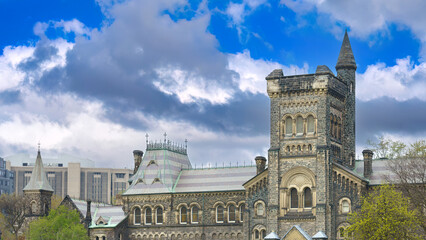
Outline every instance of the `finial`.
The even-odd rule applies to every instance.
[[[185,149],[187,149],[187,145],[188,141],[189,140],[185,139]]]
[[[40,152],[40,140],[38,143],[38,152]]]
[[[149,140],[149,136],[147,132],[145,136],[146,138],[146,145],[148,145]]]
[[[164,138],[164,143],[166,143],[167,133],[166,132],[163,134]]]

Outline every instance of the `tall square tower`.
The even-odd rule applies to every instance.
[[[314,74],[285,76],[281,69],[276,69],[267,76],[267,91],[270,98],[271,110],[269,163],[268,168],[268,223],[269,231],[277,231],[282,235],[295,224],[300,225],[311,234],[321,230],[331,237],[332,214],[331,207],[333,202],[332,187],[332,162],[338,163],[348,168],[353,168],[355,152],[355,75],[356,65],[347,33],[346,32],[336,66],[337,76],[326,66],[318,66]]]

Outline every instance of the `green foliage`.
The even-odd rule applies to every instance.
[[[419,227],[420,221],[418,220],[416,211],[409,208],[409,200],[403,197],[401,193],[397,191],[391,186],[387,185],[383,185],[372,191],[369,195],[362,199],[362,206],[360,210],[350,214],[349,223],[352,225],[347,228],[347,232],[349,236],[353,236],[356,239],[382,240],[389,239],[423,239],[419,234]]]
[[[396,158],[413,157],[426,157],[426,140],[419,140],[409,145],[407,145],[400,141],[396,140],[388,139],[383,136],[379,137],[379,142],[374,142],[368,139],[367,143],[371,148],[374,153],[376,158],[387,158],[392,159]]]
[[[87,231],[84,227],[80,222],[80,218],[78,212],[75,210],[71,210],[64,206],[60,206],[56,209],[52,209],[48,216],[39,219],[30,223],[29,239],[32,240],[40,239],[47,240],[65,239],[70,240],[89,240],[89,237],[87,235]]]

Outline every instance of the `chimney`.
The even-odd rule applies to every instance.
[[[143,152],[144,151],[139,150],[135,150],[133,151],[134,159],[134,173],[133,173],[134,175],[137,171],[142,160]]]
[[[86,229],[87,227],[88,234],[90,237],[89,228],[92,220],[91,213],[91,200],[87,200],[87,208],[85,222]]]
[[[266,167],[266,158],[262,156],[257,156],[255,159],[257,170],[256,174],[258,174],[264,171]]]
[[[371,178],[370,177],[372,173],[372,164],[373,152],[371,150],[365,149],[367,150],[363,150],[362,155],[363,153],[364,163],[364,177],[369,178]]]

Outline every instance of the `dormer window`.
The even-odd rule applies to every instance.
[[[152,183],[160,182],[160,179],[158,178],[154,178],[154,179]]]

